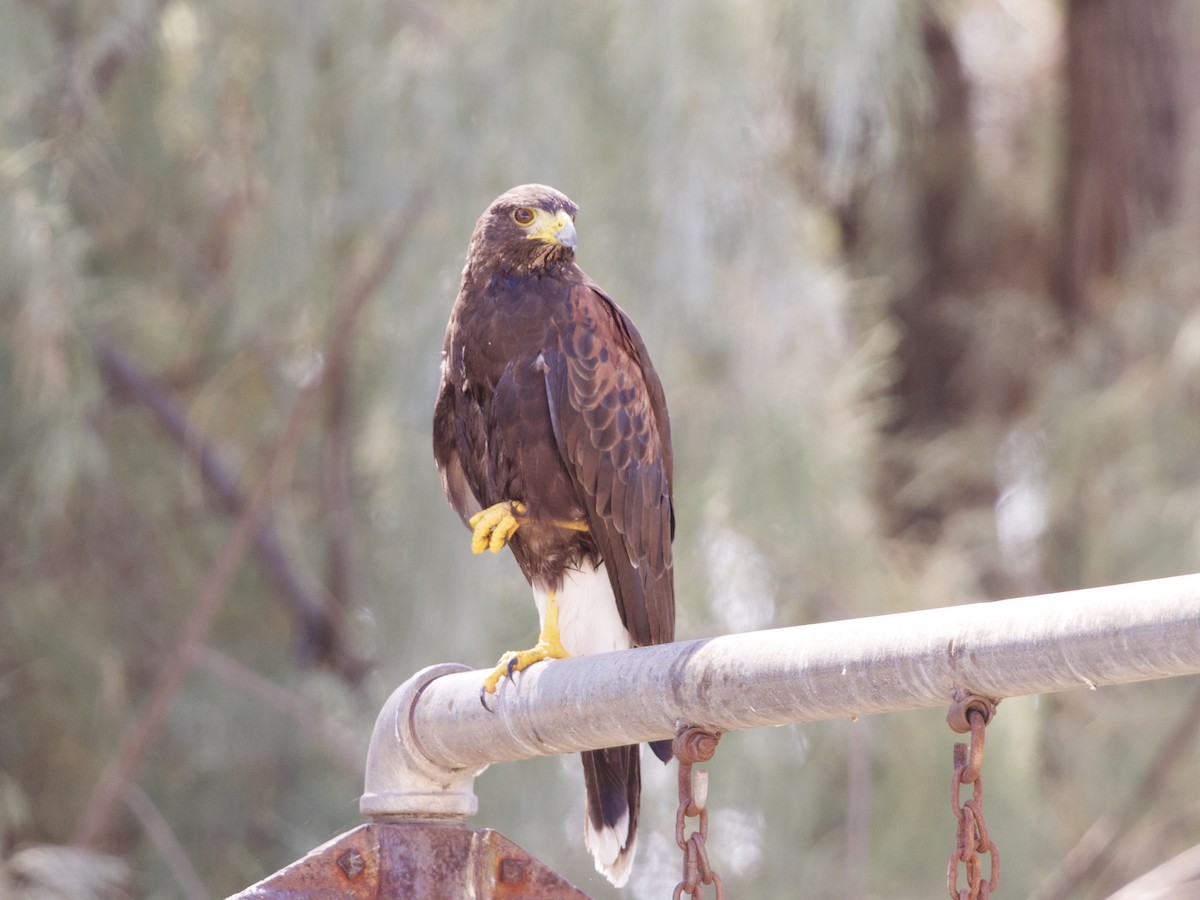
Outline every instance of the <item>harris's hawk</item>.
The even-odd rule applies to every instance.
[[[472,550],[497,552],[507,544],[532,587],[541,622],[540,640],[532,650],[506,654],[483,687],[493,694],[501,678],[542,659],[603,652],[672,641],[674,632],[672,455],[665,395],[641,338],[630,319],[575,263],[577,205],[553,188],[532,184],[516,187],[497,198],[479,218],[470,241],[460,288],[447,328],[433,427],[434,454],[448,500],[473,530]],[[600,871],[619,887],[627,879],[635,849],[640,785],[638,746],[583,752],[587,805],[584,837]],[[669,741],[651,744],[664,763],[671,758]]]

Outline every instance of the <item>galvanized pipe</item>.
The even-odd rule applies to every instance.
[[[502,687],[486,710],[479,700],[484,671],[455,672],[428,681],[406,715],[414,742],[430,762],[448,769],[474,768],[488,763],[672,737],[678,721],[717,732],[948,705],[955,687],[996,699],[1200,673],[1200,574],[1110,587],[732,635],[537,664]],[[390,729],[377,730],[375,740],[387,739]]]

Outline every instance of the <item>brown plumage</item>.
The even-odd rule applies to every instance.
[[[662,387],[641,338],[628,317],[575,263],[574,203],[553,188],[525,184],[498,197],[477,221],[443,347],[442,378],[434,416],[433,449],[448,500],[465,520],[480,510],[512,500],[524,504],[519,526],[507,542],[535,593],[544,625],[547,599],[560,608],[562,646],[573,655],[671,641],[674,634],[672,460],[668,417]],[[635,844],[640,786],[637,746],[583,753],[587,806],[586,838],[599,869],[618,885],[627,878]],[[668,741],[653,747],[663,761],[671,758]]]

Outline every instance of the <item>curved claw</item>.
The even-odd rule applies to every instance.
[[[487,704],[487,698],[489,695],[486,684],[481,686],[479,697],[481,704],[485,710],[490,713],[494,713],[494,710]]]
[[[493,694],[497,692],[500,679],[506,676],[510,677],[513,670],[513,663],[518,659],[519,655],[516,651],[507,651],[501,658],[485,679],[482,686],[482,691],[487,694]]]

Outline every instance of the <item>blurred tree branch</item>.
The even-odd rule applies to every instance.
[[[336,368],[331,366],[327,373],[326,428],[320,477],[321,496],[324,509],[323,523],[327,538],[326,610],[325,617],[328,621],[339,621],[351,603],[353,558],[352,549],[353,514],[351,495],[351,445],[350,422],[352,361],[348,355]]]
[[[145,752],[163,724],[171,704],[196,660],[215,619],[231,587],[238,569],[268,511],[272,493],[278,474],[286,469],[286,463],[298,448],[318,396],[319,378],[300,392],[285,425],[270,454],[266,465],[202,585],[173,650],[166,656],[150,698],[141,714],[127,730],[118,750],[105,768],[76,828],[73,844],[95,845],[107,829],[117,801]]]
[[[189,671],[201,659],[206,639],[228,593],[239,568],[269,510],[272,495],[281,474],[288,471],[323,391],[328,371],[344,365],[366,301],[375,293],[393,267],[425,205],[424,181],[419,180],[405,207],[385,228],[384,238],[338,301],[332,334],[327,343],[326,366],[299,393],[280,434],[267,457],[266,464],[199,591],[173,650],[165,657],[149,700],[127,732],[102,774],[81,815],[72,842],[87,846],[96,844],[107,831],[117,803],[136,768],[165,721],[168,712]]]
[[[95,109],[97,99],[106,94],[119,74],[149,46],[169,0],[151,0],[138,4],[131,14],[118,16],[86,46],[80,46],[78,33],[80,16],[77,8],[70,4],[47,4],[27,1],[28,5],[45,15],[62,51],[63,68],[61,75],[66,77],[65,90],[59,92],[59,123],[64,136],[73,134]]]
[[[140,54],[142,48],[151,42],[153,33],[169,0],[148,0],[136,14],[128,20],[117,22],[104,34],[92,63],[91,72],[92,87],[98,95],[106,93],[113,81],[129,62]]]
[[[203,900],[210,895],[168,822],[153,801],[138,784],[131,782],[125,789],[123,800],[150,838],[170,870],[178,887],[187,900]]]
[[[347,772],[356,776],[361,775],[365,751],[353,745],[323,717],[310,701],[267,678],[234,658],[211,647],[206,647],[202,657],[202,667],[217,678],[240,689],[273,710],[289,718]]]
[[[1200,689],[1197,689],[1175,728],[1163,743],[1136,786],[1123,805],[1100,816],[1065,855],[1059,865],[1032,896],[1032,900],[1067,900],[1086,880],[1094,878],[1102,865],[1111,859],[1111,850],[1123,835],[1127,834],[1168,784],[1180,763],[1186,761],[1186,752],[1192,744],[1200,724]]]
[[[177,443],[197,468],[204,482],[216,494],[227,513],[236,516],[245,509],[246,499],[239,486],[237,476],[221,458],[217,449],[197,428],[174,398],[132,360],[104,340],[93,342],[93,352],[111,395],[133,399],[146,407],[164,433]],[[300,651],[302,660],[327,662],[353,683],[360,682],[364,668],[361,662],[346,658],[344,649],[336,644],[324,605],[307,587],[288,559],[269,515],[259,526],[254,536],[257,556],[301,626]]]

